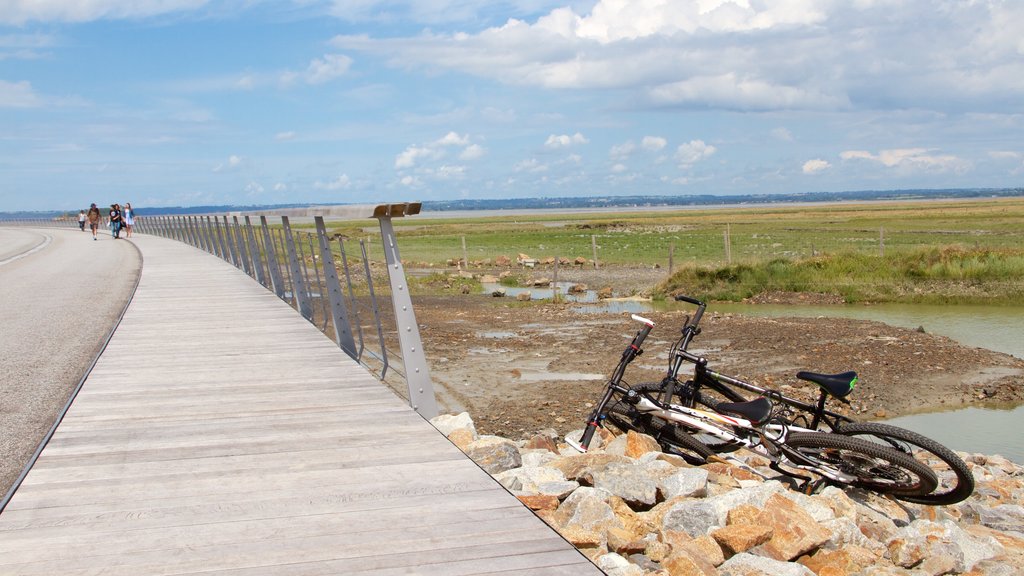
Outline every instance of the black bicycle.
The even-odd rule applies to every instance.
[[[772,415],[778,425],[794,430],[827,431],[845,436],[859,438],[911,455],[938,470],[939,484],[932,492],[919,494],[897,493],[896,497],[909,502],[931,505],[945,505],[961,502],[974,492],[974,478],[966,463],[953,451],[935,440],[906,429],[882,423],[860,422],[826,408],[829,398],[849,404],[848,396],[853,392],[858,378],[855,371],[830,374],[801,371],[795,375],[799,379],[819,386],[818,400],[812,404],[788,397],[778,391],[756,385],[709,368],[707,359],[688,352],[689,345],[700,332],[699,322],[706,309],[705,302],[679,294],[675,299],[698,306],[693,318],[686,316],[681,336],[673,347],[668,371],[664,379],[657,383],[642,383],[633,387],[635,391],[660,397],[662,402],[673,401],[689,407],[704,406],[718,411],[729,412],[730,406],[751,401],[743,392],[753,393],[781,407]],[[698,433],[696,438],[717,453],[738,449],[741,444]],[[678,376],[684,364],[693,364],[693,377],[681,382]]]
[[[653,436],[666,452],[675,453],[694,463],[703,463],[715,453],[745,447],[765,456],[774,470],[802,482],[801,488],[810,493],[825,483],[855,486],[879,492],[909,496],[927,494],[937,486],[937,479],[931,469],[903,452],[858,438],[814,430],[798,430],[776,419],[772,402],[766,398],[730,403],[717,403],[708,410],[667,400],[680,397],[667,379],[668,394],[662,385],[628,385],[623,379],[626,368],[642,351],[642,344],[654,325],[650,320],[634,315],[643,325],[624,352],[580,438],[567,438],[568,443],[580,451],[588,451],[597,429],[608,422],[622,431],[636,430]]]

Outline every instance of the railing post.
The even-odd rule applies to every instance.
[[[223,215],[223,219],[225,239],[227,247],[227,251],[229,258],[225,256],[225,260],[229,261],[234,267],[239,268],[239,259],[237,255],[235,242],[232,231],[227,215]]]
[[[244,216],[244,229],[250,257],[255,277],[261,285],[269,288],[267,280],[260,254],[259,246],[256,240],[252,224],[249,216]]]
[[[328,293],[335,333],[335,340],[342,349],[353,359],[357,359],[355,342],[348,317],[348,313],[334,261],[330,243],[322,216],[316,216],[315,221],[317,237],[319,245],[321,262],[323,263],[325,283]]]
[[[212,218],[213,230],[215,234],[218,250],[218,257],[228,262],[229,258],[224,239],[219,223],[219,219],[215,216]],[[210,222],[210,216],[206,217]]]
[[[260,216],[260,220],[264,241],[264,250],[273,287],[275,293],[280,299],[285,300],[285,289],[274,242],[265,216]]]
[[[213,225],[210,221],[210,216],[203,218],[204,222],[204,226],[206,229],[206,237],[210,239],[210,253],[219,258],[224,256],[220,256],[220,246],[217,242],[217,235],[214,234],[213,229]]]
[[[242,268],[245,273],[251,277],[254,277],[254,275],[246,246],[246,241],[237,216],[233,216],[233,223],[234,233],[236,240],[236,246],[239,256]]]
[[[391,289],[397,329],[404,363],[410,403],[415,411],[428,420],[438,415],[438,410],[419,331],[409,292],[392,222],[392,209],[399,206],[402,211],[398,215],[404,215],[405,205],[387,205],[375,215],[380,224],[383,245]]]
[[[312,321],[313,316],[312,307],[308,297],[308,293],[303,279],[304,277],[300,265],[293,235],[290,226],[289,220],[287,216],[282,216],[282,222],[285,235],[285,243],[291,272],[292,282],[292,290],[299,312],[308,320]]]

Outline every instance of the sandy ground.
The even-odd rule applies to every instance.
[[[549,427],[562,434],[580,428],[602,392],[605,381],[639,326],[625,313],[578,312],[578,304],[554,304],[549,301],[522,302],[476,294],[414,298],[414,302],[439,404],[443,412],[469,412],[481,432],[519,439]],[[702,332],[689,349],[708,357],[712,369],[807,399],[817,395],[817,387],[794,378],[799,369],[827,373],[856,370],[861,378],[845,411],[861,419],[875,419],[967,405],[981,405],[1024,401],[1024,360],[984,349],[963,346],[948,338],[859,319],[764,318],[714,313],[713,303],[701,324]],[[657,323],[645,346],[646,351],[626,373],[628,382],[659,381],[668,368],[668,353],[682,326],[684,311],[644,314]],[[613,284],[620,295],[643,292],[659,280],[664,272],[635,269],[606,269],[599,271],[581,271],[573,281],[587,282],[592,289]],[[813,303],[829,299],[792,295],[790,301]],[[786,301],[788,295],[772,295],[771,302]]]

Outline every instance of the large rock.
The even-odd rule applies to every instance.
[[[608,492],[598,489],[586,487],[581,487],[572,493],[558,508],[557,516],[562,526],[575,526],[600,532],[610,526],[624,528],[623,524],[617,517],[608,501],[612,496]]]
[[[955,522],[947,520],[935,523],[924,520],[915,520],[909,525],[898,530],[896,534],[887,544],[889,555],[894,564],[908,568],[916,566],[930,560],[939,567],[948,562],[951,570],[960,573],[969,571],[979,562],[1003,554],[1003,546],[991,537],[975,537],[962,530]]]
[[[700,468],[684,468],[675,470],[672,474],[661,479],[658,483],[658,488],[661,492],[663,499],[668,500],[679,496],[702,497],[707,494],[708,472]]]
[[[605,490],[610,493],[621,498],[632,506],[647,509],[656,503],[658,486],[654,479],[647,473],[646,469],[634,463],[627,463],[613,462],[593,473],[593,487]]]
[[[712,531],[711,535],[718,543],[727,556],[730,556],[747,551],[770,540],[773,534],[773,527],[757,524],[733,524]]]
[[[715,528],[726,525],[728,511],[742,504],[749,504],[761,509],[773,495],[786,490],[780,482],[770,481],[745,489],[735,489],[720,495],[700,500],[686,500],[675,505],[664,514],[662,526],[663,530],[681,530],[695,537],[706,534]]]
[[[458,414],[442,414],[430,419],[430,423],[439,431],[447,437],[455,430],[466,429],[470,431],[475,439],[477,438],[477,433],[474,422],[467,412],[463,412]]]
[[[466,450],[466,454],[488,473],[494,475],[512,469],[520,467],[522,463],[518,447],[511,441],[503,438],[491,436],[486,436],[469,444]]]
[[[743,553],[734,556],[721,565],[718,569],[719,576],[817,576],[808,568],[800,564],[780,561],[760,556]]]
[[[751,552],[782,561],[794,560],[800,556],[816,549],[831,539],[831,532],[817,523],[812,516],[801,508],[792,500],[780,494],[773,494],[766,502],[758,518],[758,524],[772,528],[771,539]]]
[[[497,473],[492,476],[510,490],[525,493],[540,493],[538,486],[545,483],[566,482],[564,475],[557,469],[542,466],[534,467],[522,466]],[[578,483],[573,482],[574,488],[579,486]]]

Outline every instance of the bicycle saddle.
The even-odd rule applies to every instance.
[[[765,397],[760,397],[753,400],[733,403],[725,402],[720,403],[715,406],[716,411],[721,412],[735,414],[747,419],[756,425],[760,424],[767,420],[771,414],[773,406],[771,402]]]
[[[855,371],[851,371],[835,374],[823,374],[801,371],[796,374],[796,378],[815,383],[832,395],[838,398],[843,398],[851,393],[855,386],[858,378]]]

